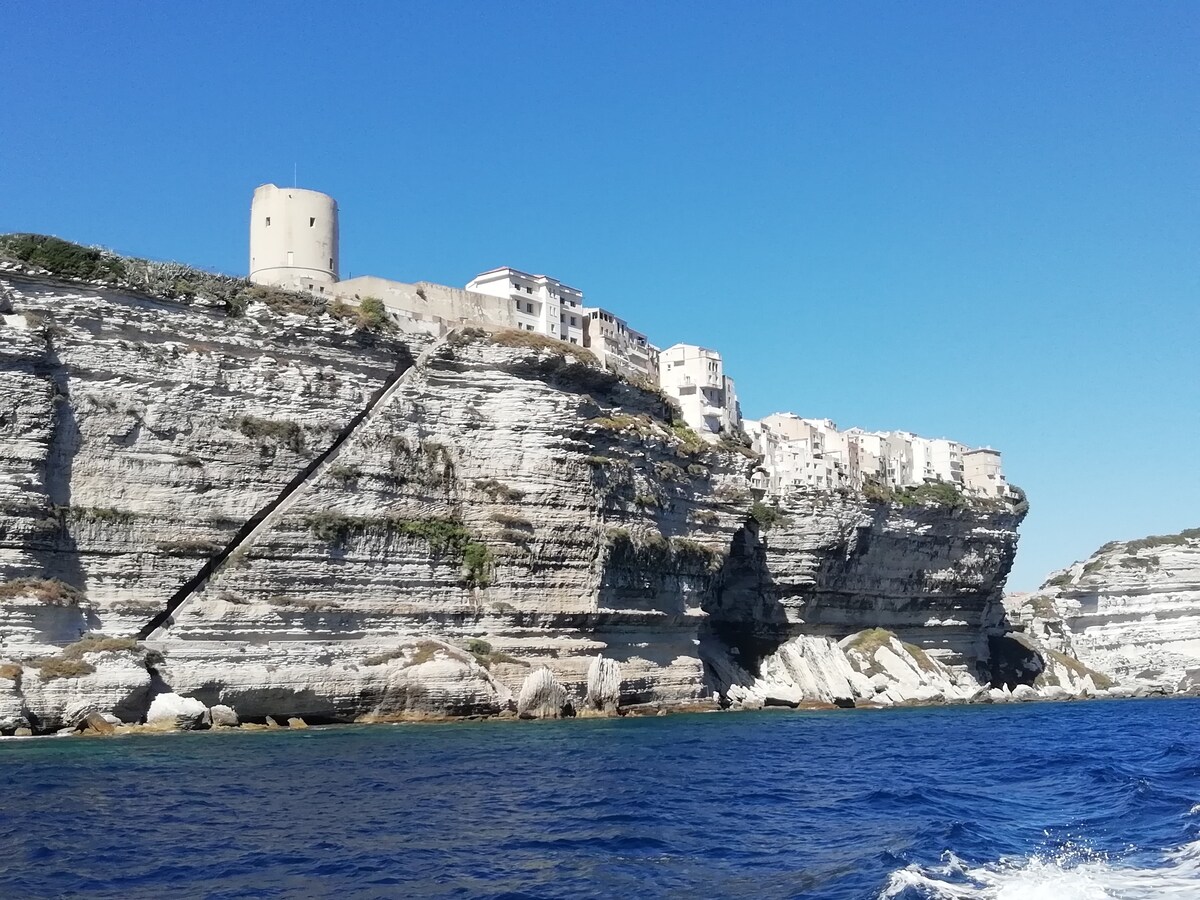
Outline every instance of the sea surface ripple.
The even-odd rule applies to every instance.
[[[27,739],[0,741],[0,897],[47,897],[553,897],[972,898],[1086,900],[1200,897],[1200,700],[1169,700],[825,712],[776,712],[541,723],[491,722],[123,737],[114,739]]]

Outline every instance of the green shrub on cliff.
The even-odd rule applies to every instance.
[[[905,492],[907,496],[918,503],[924,504],[929,503],[950,508],[960,508],[966,505],[966,499],[960,490],[953,484],[942,482],[927,482]]]
[[[489,585],[493,556],[486,544],[472,539],[471,533],[457,520],[440,518],[406,519],[395,516],[350,516],[330,511],[323,511],[307,516],[305,523],[315,538],[330,544],[342,546],[350,536],[374,531],[382,535],[395,535],[422,540],[428,543],[432,556],[437,557],[448,554],[460,557],[463,563],[465,580],[472,585],[481,587]]]
[[[967,498],[956,485],[944,482],[929,482],[916,486],[910,486],[897,489],[867,481],[862,488],[862,494],[866,499],[877,502],[898,504],[902,506],[936,505],[954,509],[965,507],[968,502]]]
[[[381,299],[374,297],[364,297],[360,303],[358,313],[358,322],[363,329],[370,331],[381,331],[390,328],[392,324]]]
[[[47,270],[55,275],[91,281],[116,282],[126,275],[124,260],[114,255],[98,249],[79,245],[50,236],[30,234],[13,234],[0,238],[0,254]]]
[[[468,584],[479,587],[486,587],[490,582],[490,571],[493,557],[491,551],[485,544],[473,541],[466,544],[463,549],[463,561]]]
[[[237,428],[242,434],[253,439],[263,439],[272,441],[298,453],[304,448],[304,433],[302,427],[296,422],[285,420],[274,420],[248,415],[244,415],[237,421]]]
[[[787,524],[786,518],[777,507],[768,505],[760,501],[755,501],[751,507],[750,516],[764,529],[769,529],[778,524],[783,525]]]
[[[1165,546],[1177,546],[1186,545],[1189,540],[1200,539],[1200,528],[1193,528],[1183,530],[1175,534],[1167,535],[1152,535],[1144,538],[1131,541],[1125,543],[1125,550],[1130,553],[1135,553],[1139,550]]]

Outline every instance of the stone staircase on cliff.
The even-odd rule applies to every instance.
[[[166,606],[143,626],[136,635],[139,641],[161,636],[162,629],[169,626],[175,613],[192,597],[202,591],[209,581],[233,555],[254,545],[261,535],[268,533],[306,491],[337,459],[344,445],[383,408],[387,405],[397,392],[437,351],[451,340],[458,330],[451,329],[423,351],[412,365],[390,376],[361,411],[355,415],[335,437],[330,446],[316,457],[293,478],[274,499],[251,516],[233,538],[221,551],[210,557],[196,574],[168,599]]]

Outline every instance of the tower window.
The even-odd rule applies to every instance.
[[[329,258],[329,263],[328,268],[332,270],[333,268],[333,258]]]
[[[271,224],[271,219],[268,215],[265,219],[265,224],[268,228]]]
[[[315,217],[310,217],[310,228],[315,226]]]

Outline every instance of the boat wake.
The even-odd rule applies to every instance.
[[[1054,855],[1007,859],[979,866],[970,866],[950,853],[946,853],[941,866],[927,867],[912,865],[892,873],[886,886],[879,896],[880,900],[1146,900],[1175,897],[1200,898],[1200,840],[1171,851],[1149,854],[1140,852],[1114,859],[1069,847]]]

